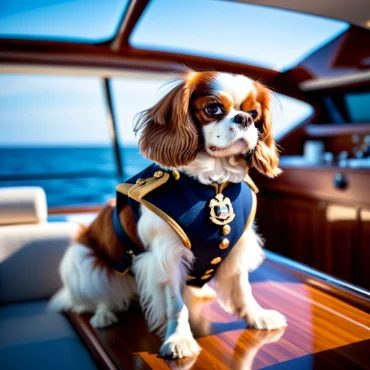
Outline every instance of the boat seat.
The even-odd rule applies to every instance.
[[[58,268],[61,259],[66,248],[71,244],[79,226],[73,223],[63,222],[48,223],[46,197],[43,189],[35,187],[0,189],[0,348],[1,367],[8,370],[19,369],[93,369],[97,368],[89,353],[67,319],[63,314],[48,312],[46,308],[48,300],[61,286]]]

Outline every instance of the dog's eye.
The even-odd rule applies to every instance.
[[[253,120],[257,118],[258,114],[259,113],[255,110],[253,110],[249,112],[253,119]]]
[[[205,109],[206,114],[210,116],[213,116],[218,115],[223,113],[221,108],[220,106],[216,104],[212,104],[206,108]]]

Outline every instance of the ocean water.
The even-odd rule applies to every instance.
[[[34,148],[0,148],[0,187],[19,186],[40,186],[46,190],[48,206],[51,207],[84,204],[100,204],[115,196],[115,188],[117,184],[133,176],[151,163],[140,155],[137,147],[126,147],[121,149],[121,155],[123,160],[124,178],[117,177],[113,149],[109,147],[36,147]]]

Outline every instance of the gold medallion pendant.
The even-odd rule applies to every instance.
[[[210,211],[210,218],[213,223],[219,225],[225,225],[233,221],[235,215],[230,199],[219,192],[209,203]]]

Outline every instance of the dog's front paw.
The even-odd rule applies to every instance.
[[[175,333],[165,340],[160,349],[160,355],[163,357],[168,357],[173,359],[178,358],[188,357],[198,355],[201,349],[196,341],[190,333],[187,335]]]
[[[256,329],[262,329],[269,330],[278,329],[287,326],[287,322],[285,317],[277,311],[273,310],[268,310],[262,309],[262,310],[246,318],[248,325]]]
[[[90,324],[95,328],[104,328],[109,326],[117,322],[118,320],[117,316],[112,312],[110,311],[102,311],[98,310],[90,320]]]

